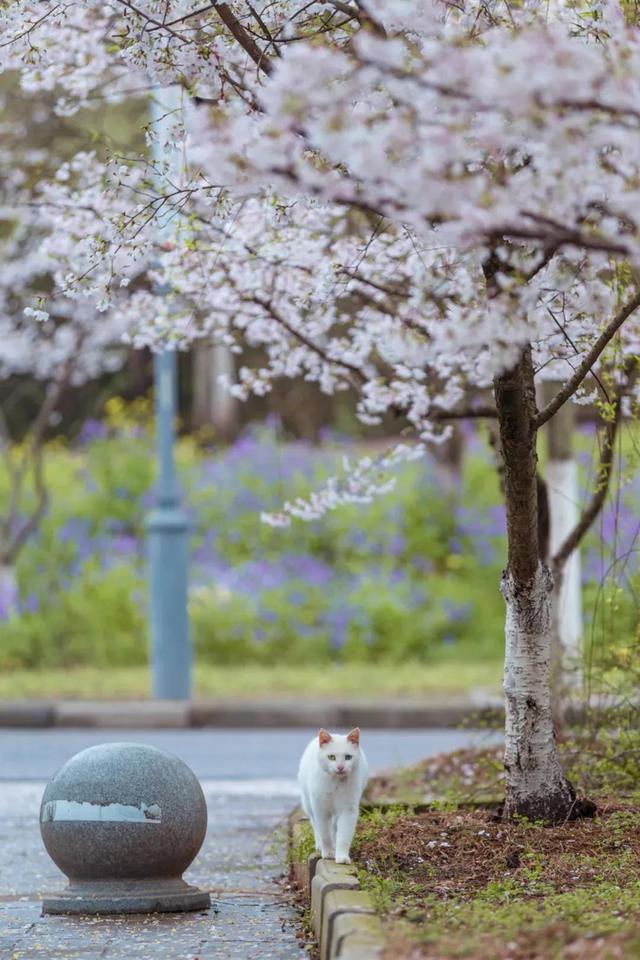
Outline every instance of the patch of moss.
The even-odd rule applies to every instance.
[[[638,913],[640,902],[640,880],[626,882],[624,886],[606,881],[560,893],[554,893],[550,885],[521,883],[508,878],[492,881],[467,902],[458,898],[444,899],[431,895],[423,901],[420,927],[411,931],[411,939],[427,947],[445,945],[452,957],[478,957],[478,935],[505,942],[545,935],[541,938],[549,941],[549,932],[553,932],[548,954],[542,953],[537,956],[561,956],[562,948],[580,937],[594,938],[622,932],[640,936]],[[511,954],[514,958],[520,955],[515,947]]]
[[[308,859],[315,851],[315,843],[311,824],[306,820],[300,820],[295,824],[292,842],[289,846],[289,862],[305,863]]]

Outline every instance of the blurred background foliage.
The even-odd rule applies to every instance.
[[[498,583],[503,525],[496,479],[481,441],[475,439],[458,482],[429,459],[401,471],[396,494],[370,504],[341,510],[316,523],[300,523],[283,532],[261,524],[260,512],[277,508],[283,499],[303,494],[341,467],[342,456],[355,453],[353,440],[328,436],[322,446],[282,439],[280,425],[272,419],[244,431],[235,443],[218,451],[202,448],[194,436],[184,435],[178,442],[177,457],[192,527],[191,615],[197,657],[217,664],[377,660],[430,659],[440,651],[463,643],[479,657],[495,648],[503,604],[497,590],[487,591],[486,582]],[[129,405],[115,397],[107,403],[105,419],[86,421],[73,446],[60,437],[50,440],[45,460],[52,505],[39,532],[21,553],[17,568],[21,610],[1,625],[0,662],[5,668],[91,664],[132,665],[147,661],[144,567],[144,516],[153,503],[154,462],[150,404],[142,398]],[[9,494],[0,474],[0,501]]]
[[[502,654],[504,609],[498,586],[505,553],[504,517],[497,475],[487,436],[481,427],[462,427],[456,468],[429,457],[407,465],[398,472],[396,491],[369,504],[342,508],[317,521],[277,531],[260,522],[260,514],[311,489],[341,468],[342,458],[376,448],[376,443],[325,431],[322,445],[292,438],[274,416],[245,428],[232,445],[215,448],[201,444],[197,434],[182,434],[177,446],[178,465],[192,528],[190,610],[197,663],[216,665],[281,665],[441,663],[498,662]],[[153,504],[154,457],[151,402],[144,396],[129,403],[112,396],[101,419],[86,419],[72,442],[60,434],[49,439],[44,461],[51,505],[40,529],[20,554],[17,566],[20,607],[0,621],[0,669],[9,670],[91,666],[129,667],[145,665],[148,651],[143,519]],[[583,549],[587,657],[592,666],[605,661],[621,670],[638,634],[635,550],[639,490],[632,446],[624,440],[611,499]],[[579,431],[579,455],[585,499],[591,486],[593,432],[586,426]],[[5,476],[0,469],[0,512],[9,494]]]

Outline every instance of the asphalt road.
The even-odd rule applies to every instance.
[[[290,730],[133,730],[82,730],[53,728],[36,730],[0,729],[0,780],[48,780],[63,763],[77,752],[94,744],[115,741],[141,742],[161,747],[181,757],[202,780],[293,780],[296,775],[298,760],[306,744],[316,731],[300,729]],[[373,772],[414,762],[422,757],[454,749],[479,738],[492,735],[461,730],[364,730],[361,740]]]

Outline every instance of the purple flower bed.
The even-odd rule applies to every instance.
[[[497,587],[505,556],[505,517],[491,455],[476,431],[466,428],[465,441],[470,452],[463,474],[455,481],[429,457],[400,470],[396,492],[368,506],[341,509],[319,521],[275,531],[260,523],[260,512],[308,491],[333,472],[348,446],[344,441],[317,448],[305,443],[278,443],[272,430],[252,429],[224,452],[179,457],[187,511],[192,525],[191,588],[194,635],[199,654],[218,662],[256,658],[395,657],[428,658],[449,647],[463,647],[476,655],[497,654],[502,647],[503,604]],[[55,506],[39,533],[25,549],[19,568],[20,597],[7,597],[0,588],[0,618],[42,624],[41,635],[69,635],[73,619],[87,618],[83,629],[89,639],[97,623],[110,625],[114,649],[135,631],[140,636],[137,656],[146,656],[144,635],[146,615],[144,516],[154,503],[152,437],[141,428],[120,434],[93,420],[83,427],[74,491],[61,490],[64,509]],[[583,551],[585,582],[599,582],[610,569],[634,571],[640,522],[629,505],[640,494],[640,481],[617,503],[609,503]]]

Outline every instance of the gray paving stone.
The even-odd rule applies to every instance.
[[[0,782],[0,960],[218,960],[301,960],[304,956],[297,939],[298,917],[276,880],[285,870],[284,824],[295,799],[294,788],[274,787],[273,794],[252,790],[250,785],[219,785],[211,781],[204,785],[210,823],[203,848],[184,878],[189,882],[211,890],[214,909],[203,914],[130,917],[41,917],[41,896],[63,888],[65,880],[42,848],[38,823],[38,809],[45,783]]]

